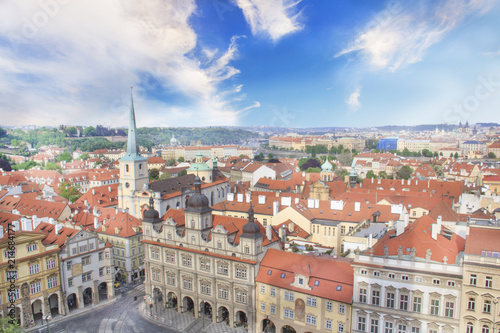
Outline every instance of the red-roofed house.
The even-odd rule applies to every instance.
[[[459,329],[460,315],[459,309],[461,302],[462,268],[460,259],[465,247],[465,239],[442,227],[440,221],[436,221],[428,216],[423,216],[405,227],[405,221],[398,222],[396,229],[390,231],[369,250],[363,254],[356,255],[352,264],[354,271],[354,291],[353,295],[352,332],[356,332],[393,330],[393,332],[430,332],[444,326],[448,332],[466,332]]]
[[[115,272],[116,278],[119,280],[123,279],[129,282],[135,280],[136,278],[144,276],[144,266],[143,261],[144,255],[143,248],[141,244],[142,236],[142,221],[138,219],[129,213],[123,211],[104,208],[102,210],[107,210],[110,214],[100,227],[96,231],[99,235],[99,240],[109,242],[114,246]]]
[[[350,332],[351,320],[351,308],[353,289],[353,271],[350,263],[332,258],[307,256],[295,253],[270,249],[262,260],[256,280],[256,290],[257,324],[260,332]]]

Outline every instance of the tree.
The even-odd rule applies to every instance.
[[[155,168],[153,168],[149,170],[149,179],[150,181],[154,180],[158,180],[159,176],[159,169]]]
[[[269,158],[267,159],[273,159],[274,157],[272,153],[269,153],[267,157]]]
[[[318,159],[312,158],[310,159],[309,159],[304,163],[301,165],[300,169],[303,171],[305,171],[310,168],[319,168],[321,171],[321,164]]]
[[[374,170],[369,170],[366,174],[366,178],[376,178],[376,176],[374,172],[372,171]]]
[[[57,157],[57,161],[59,162],[63,161],[67,162],[71,162],[72,160],[72,156],[70,152],[66,151],[65,151]]]
[[[495,154],[493,152],[489,152],[488,154],[488,158],[492,159],[496,159],[497,158]]]
[[[159,180],[164,180],[169,179],[171,178],[171,174],[167,172],[164,172],[159,176]]]
[[[182,156],[178,158],[178,162],[181,163],[185,161],[184,156],[183,158]]]
[[[78,189],[69,182],[67,181],[66,181],[61,183],[59,187],[60,191],[60,196],[61,196],[74,203],[75,201],[79,199],[82,195]]]
[[[426,157],[432,157],[433,155],[433,153],[429,150],[427,149],[423,149],[422,151],[422,155]]]
[[[35,166],[37,166],[39,165],[35,162],[31,160],[29,160],[29,161],[14,165],[12,167],[13,170],[27,170]]]
[[[457,159],[459,158],[459,155],[457,151],[454,155],[454,158]]]
[[[352,157],[351,154],[347,153],[340,153],[342,154],[338,155],[338,161],[344,166],[346,166],[351,165],[352,161]]]
[[[0,331],[6,333],[20,333],[25,332],[24,328],[14,319],[7,315],[4,317],[0,317]]]
[[[86,127],[83,131],[83,135],[86,137],[91,137],[95,136],[96,132],[96,129],[92,126],[88,126],[90,127]]]
[[[336,174],[343,179],[345,179],[343,178],[349,174],[349,171],[343,168],[342,168],[335,170],[335,174]]]
[[[45,168],[47,170],[55,170],[59,172],[60,173],[62,173],[62,167],[58,164],[54,162],[48,162]]]
[[[380,178],[385,179],[389,178],[387,172],[385,171],[380,171],[378,175],[379,177]]]
[[[3,158],[0,158],[0,169],[2,169],[4,171],[12,171],[12,168],[10,163],[7,159]]]
[[[0,138],[3,137],[5,137],[7,134],[6,130],[4,130],[4,129],[0,127]]]
[[[167,160],[167,165],[171,166],[175,164],[176,163],[175,158],[171,158]]]
[[[178,177],[179,176],[187,175],[187,173],[186,169],[182,170],[178,173]]]
[[[410,179],[412,172],[413,174],[413,170],[411,167],[404,165],[406,166],[402,166],[397,172],[397,177],[400,179]]]
[[[308,173],[319,173],[321,172],[321,168],[317,167],[310,167],[306,169],[305,172]]]
[[[83,161],[90,159],[90,155],[86,153],[85,153],[81,155],[80,155],[79,159]]]
[[[438,155],[443,156],[443,152],[439,152],[441,153]]]

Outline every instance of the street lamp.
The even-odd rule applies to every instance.
[[[43,315],[42,320],[46,320],[47,324],[47,333],[50,333],[49,319],[50,321],[51,317],[51,316],[44,316]]]

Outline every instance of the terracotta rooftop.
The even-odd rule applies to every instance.
[[[262,283],[314,296],[337,301],[350,304],[352,302],[353,288],[353,270],[350,264],[346,262],[332,260],[307,256],[290,252],[286,252],[273,249],[269,249],[261,262],[256,281]],[[307,288],[301,288],[290,285],[295,281],[295,274],[299,274],[310,280]]]

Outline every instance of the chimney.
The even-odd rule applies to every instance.
[[[0,239],[2,239],[4,235],[4,233],[3,226],[0,226]]]
[[[368,239],[368,248],[371,248],[372,247],[373,237],[372,239],[372,235],[370,232]]]
[[[280,227],[280,237],[283,243],[287,242],[286,241],[286,227],[284,224],[281,229]]]
[[[266,228],[266,236],[270,242],[272,239],[272,226],[270,225],[268,225],[264,228]]]
[[[273,216],[277,214],[278,214],[279,210],[279,203],[278,201],[274,201],[273,204]]]
[[[442,216],[440,215],[438,216],[436,221],[439,227],[440,229],[442,225]]]
[[[320,200],[319,199],[315,199],[314,202],[314,208],[319,208],[319,204]]]
[[[401,185],[404,185],[404,179],[401,179]]]
[[[230,202],[234,201],[234,193],[227,193],[227,201],[232,201]]]
[[[39,225],[41,221],[40,219],[33,217],[32,222],[33,226],[33,230],[37,230],[36,229]]]
[[[84,202],[84,206],[87,206],[88,205],[88,201],[86,199]]]
[[[109,193],[113,192],[112,191],[111,187],[109,185],[108,187]]]
[[[248,193],[244,196],[246,196],[246,202],[249,203],[250,203],[251,199],[251,195],[252,194]]]
[[[98,229],[99,226],[97,225],[99,224],[98,221],[97,217],[94,217],[94,229]]]
[[[238,193],[237,196],[237,201],[239,202],[243,202],[244,198],[244,195],[242,193]]]
[[[436,240],[437,242],[437,236],[440,232],[441,226],[440,224],[435,223],[431,225],[432,229],[431,230],[432,239]]]
[[[266,200],[266,197],[263,195],[259,195],[258,198],[258,204],[265,204]]]
[[[314,208],[314,199],[308,199],[307,206],[309,208]]]
[[[49,223],[54,225],[55,223],[54,219],[53,218],[49,218]],[[77,212],[78,214],[78,211]]]
[[[20,230],[19,227],[19,221],[14,221],[12,222],[13,228],[14,233],[15,231],[19,231]]]
[[[302,172],[302,177],[305,177],[305,171]]]
[[[409,222],[409,213],[407,212],[406,211],[404,217],[405,227],[408,226]]]
[[[354,209],[355,212],[359,212],[360,210],[360,202],[355,202]]]
[[[371,184],[375,183],[374,182],[374,178],[371,178]]]
[[[295,232],[294,231],[294,223],[295,222],[291,221],[288,226],[288,231],[291,233]]]
[[[58,234],[59,234],[63,226],[62,224],[56,224],[55,229],[55,233]]]
[[[403,220],[398,220],[396,223],[396,236],[400,236],[403,232],[404,234],[405,226],[405,221]]]
[[[95,195],[96,193],[95,194],[95,189],[92,189],[92,194]]]
[[[22,229],[24,231],[32,231],[32,225],[31,220],[24,218],[21,219]]]

